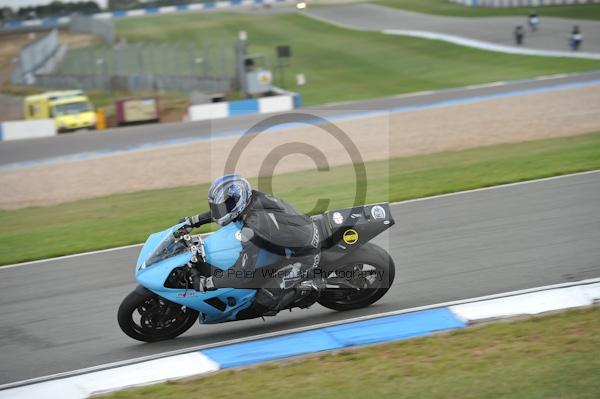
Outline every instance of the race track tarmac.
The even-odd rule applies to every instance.
[[[578,25],[585,36],[580,51],[600,53],[600,22],[596,21],[549,17],[543,16],[543,8],[537,10],[540,15],[540,25],[538,31],[532,33],[527,26],[527,15],[519,16],[485,17],[476,18],[468,17],[451,17],[411,12],[370,4],[365,4],[342,5],[334,7],[313,7],[306,10],[307,14],[320,20],[344,26],[349,28],[379,31],[390,29],[423,31],[441,33],[503,45],[514,45],[513,30],[518,25],[522,25],[525,29],[525,36],[522,48],[545,50],[571,51],[568,39],[574,25]]]
[[[28,167],[47,163],[62,162],[67,158],[92,158],[142,148],[158,148],[191,140],[207,140],[225,135],[239,135],[257,123],[264,120],[267,115],[253,115],[236,117],[214,121],[183,122],[145,125],[112,129],[100,132],[79,132],[61,135],[54,137],[0,142],[0,169]],[[517,95],[532,90],[552,90],[557,87],[573,84],[584,84],[600,80],[600,71],[566,76],[491,84],[473,88],[456,88],[420,93],[327,105],[311,108],[301,108],[292,112],[313,113],[324,117],[348,116],[374,111],[396,110],[400,108],[418,107],[438,103],[458,101],[468,98],[478,101],[488,96],[501,95]]]
[[[333,312],[317,305],[307,310],[284,312],[277,317],[209,326],[195,326],[180,338],[168,342],[145,344],[130,339],[121,332],[116,322],[116,312],[120,302],[135,286],[134,265],[139,247],[121,249],[0,269],[0,384],[225,340],[365,315],[557,283],[600,277],[600,172],[595,172],[397,204],[392,207],[396,223],[388,235],[380,237],[376,242],[389,249],[396,263],[396,279],[389,293],[378,303],[368,308],[344,313]]]

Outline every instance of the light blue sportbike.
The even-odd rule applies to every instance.
[[[138,287],[123,300],[118,311],[118,322],[124,333],[137,340],[151,342],[175,338],[189,329],[199,319],[200,324],[213,324],[263,316],[249,311],[257,293],[257,289],[241,289],[225,288],[204,292],[195,291],[192,287],[192,273],[200,273],[206,276],[214,275],[215,271],[227,272],[236,262],[242,251],[239,223],[231,223],[207,236],[190,235],[183,224],[177,224],[163,231],[150,235],[140,253],[135,270]],[[317,302],[328,308],[341,311],[366,307],[378,301],[391,287],[395,273],[394,262],[386,250],[368,241],[393,225],[394,221],[387,202],[326,212],[313,218],[322,241],[319,266],[298,285],[289,289],[294,296],[293,300],[287,301],[285,309],[306,308]],[[271,315],[282,309],[278,309],[265,315]],[[257,269],[261,266],[257,260]]]

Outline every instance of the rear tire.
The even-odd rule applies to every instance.
[[[355,284],[359,283],[371,288],[363,288],[359,290],[353,289],[342,289],[338,288],[330,289],[326,289],[320,296],[317,302],[323,306],[333,310],[342,311],[357,309],[366,307],[376,302],[384,296],[391,287],[395,276],[395,267],[394,262],[390,255],[383,248],[371,243],[367,243],[341,260],[340,264],[335,266],[334,270],[340,272],[353,270],[360,273],[354,273],[351,275],[357,275],[376,272],[382,276],[379,282],[377,276],[372,283],[366,279],[355,281],[358,279],[346,279],[350,283]]]
[[[167,300],[147,290],[143,290],[137,289],[129,294],[122,302],[118,310],[118,323],[123,332],[130,337],[139,341],[150,342],[172,339],[187,331],[195,322],[199,316],[199,312],[184,306]]]

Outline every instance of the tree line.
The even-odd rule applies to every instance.
[[[54,1],[46,5],[30,6],[19,7],[16,10],[9,7],[0,8],[0,20],[25,19],[32,19],[54,17],[68,16],[75,13],[80,14],[91,14],[103,11],[95,1],[86,1],[70,2]],[[156,0],[152,1],[132,0],[109,0],[107,6],[108,11],[128,10],[141,8],[169,6],[184,4],[195,3],[209,2],[214,0]]]
[[[68,2],[54,1],[45,5],[19,7],[16,10],[9,7],[5,7],[1,9],[0,17],[5,20],[14,19],[29,19],[66,16],[76,13],[83,14],[93,14],[101,11],[99,5],[94,1]]]

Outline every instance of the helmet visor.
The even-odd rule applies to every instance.
[[[236,206],[238,201],[232,197],[228,197],[224,202],[218,203],[211,203],[210,206],[211,214],[213,221],[217,221],[232,212],[232,211]]]

